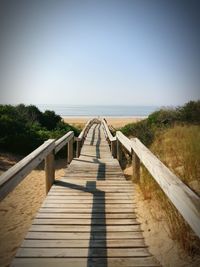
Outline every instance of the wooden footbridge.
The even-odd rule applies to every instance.
[[[132,162],[134,173],[134,178],[138,181],[140,174],[140,161],[144,164],[198,236],[200,236],[200,199],[172,173],[137,139],[129,140],[121,132],[117,132],[116,137],[112,136],[105,120],[92,119],[88,122],[78,138],[75,138],[73,132],[69,132],[59,140],[49,140],[25,158],[10,169],[0,177],[0,195],[2,199],[34,168],[45,158],[47,196],[42,206],[33,220],[32,225],[16,254],[11,266],[20,267],[44,266],[69,267],[91,267],[99,266],[103,267],[148,266],[161,266],[149,252],[144,240],[140,225],[135,212],[134,187],[132,181],[126,181],[119,163],[122,153],[122,146],[132,157]],[[54,181],[54,155],[66,144],[68,165],[62,178]],[[76,156],[74,158],[73,145],[76,140]]]

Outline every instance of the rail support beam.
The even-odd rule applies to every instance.
[[[46,184],[46,194],[48,193],[51,187],[54,182],[55,178],[55,166],[54,151],[51,152],[51,153],[46,156],[45,161],[45,168]]]
[[[81,146],[82,140],[77,138],[76,147],[76,157],[78,158],[80,156]]]
[[[112,141],[111,142],[111,151],[113,158],[117,158],[117,142],[118,141],[114,140]]]
[[[67,158],[68,160],[67,161],[69,165],[73,158],[73,146],[74,138],[73,138],[69,141],[68,146],[68,151],[67,155],[68,153]]]
[[[122,150],[120,141],[117,139],[117,158],[120,163],[122,159]]]
[[[138,156],[136,154],[132,148],[131,152],[132,158],[132,165],[133,175],[132,177],[134,181],[139,182],[140,182],[140,160]]]

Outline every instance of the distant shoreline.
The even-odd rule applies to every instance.
[[[99,118],[104,118],[107,120],[108,124],[112,125],[114,127],[119,128],[124,126],[127,124],[131,123],[135,123],[144,119],[148,117],[146,116],[104,116]],[[79,125],[83,126],[89,119],[94,118],[95,116],[62,116],[62,117],[65,122],[76,126]],[[96,116],[97,117],[98,119],[98,116]]]
[[[73,119],[81,119],[90,118],[88,119],[93,118],[101,118],[116,119],[145,119],[149,116],[138,115],[136,116],[132,115],[134,116],[123,116],[125,115],[117,116],[108,116],[110,115],[104,116],[94,116],[78,115],[80,116],[72,115],[62,115],[61,117],[64,119],[68,119],[66,118]]]

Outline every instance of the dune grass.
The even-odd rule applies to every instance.
[[[200,165],[199,167],[200,159],[200,125],[176,125],[163,132],[158,132],[150,148],[151,151],[167,166],[186,184],[199,195],[200,189]],[[160,209],[162,209],[169,227],[171,238],[178,241],[184,250],[185,250],[191,255],[200,254],[200,241],[191,230],[189,226],[160,188],[159,186],[144,167],[142,165],[142,172],[140,185],[145,199],[156,199],[159,205]]]

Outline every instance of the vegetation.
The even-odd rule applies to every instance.
[[[150,150],[187,185],[200,196],[200,113],[200,101],[191,101],[183,106],[175,109],[162,109],[151,114],[147,119],[137,123],[124,126],[121,130],[124,134],[130,137],[138,137],[145,145],[149,146]],[[189,255],[200,254],[200,241],[194,234],[191,229],[161,189],[160,187],[143,165],[140,183],[140,186],[145,199],[156,199],[159,207],[162,211],[168,224],[169,229],[172,239],[177,240],[182,247],[189,252]]]
[[[174,109],[161,109],[149,115],[148,118],[139,122],[135,123],[128,124],[120,129],[126,136],[131,137],[138,137],[146,146],[150,146],[155,138],[156,135],[159,131],[164,130],[176,124],[196,124],[196,125],[200,124],[200,100],[198,101],[191,101],[181,107]]]
[[[165,131],[158,133],[153,143],[150,147],[150,150],[186,184],[194,191],[198,194],[200,194],[200,169],[199,165],[200,159],[200,125],[175,125]],[[159,207],[163,212],[168,225],[171,237],[173,240],[177,240],[184,249],[189,252],[190,255],[200,254],[200,241],[194,234],[188,225],[161,189],[161,188],[143,165],[140,186],[145,199],[156,199]]]
[[[46,140],[50,138],[59,138],[72,129],[75,133],[75,135],[79,135],[79,130],[70,125],[63,122],[61,117],[53,111],[47,110],[45,112],[41,112],[37,107],[32,105],[26,106],[22,104],[16,106],[8,105],[0,105],[0,149],[19,154],[24,155],[29,153],[39,146]]]

